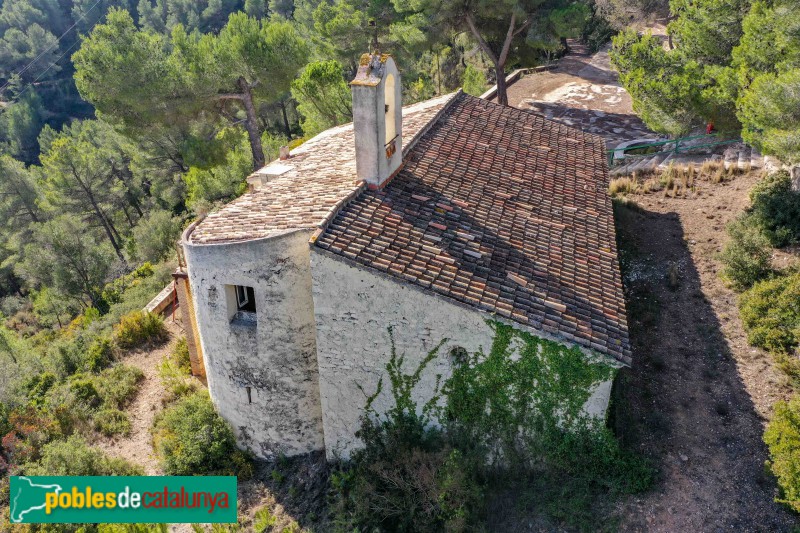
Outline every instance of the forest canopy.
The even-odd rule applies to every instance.
[[[243,193],[246,175],[277,156],[281,145],[296,145],[321,131],[352,120],[349,85],[361,54],[373,49],[392,53],[401,66],[405,104],[425,99],[462,87],[477,95],[515,66],[532,66],[564,50],[562,41],[602,25],[590,0],[511,0],[502,2],[433,0],[4,0],[0,6],[0,209],[0,302],[7,299],[6,316],[31,305],[34,293],[84,306],[102,307],[102,286],[146,260],[158,261],[172,254],[169,238],[193,218]],[[66,260],[77,253],[87,264]],[[497,100],[506,101],[502,82]],[[79,236],[63,238],[76,230]]]
[[[621,74],[623,84],[633,97],[636,109],[651,129],[675,135],[682,135],[711,121],[718,130],[733,135],[741,134],[744,141],[788,163],[800,163],[800,30],[800,4],[785,0],[708,0],[701,2],[671,0],[671,21],[668,26],[669,45],[657,36],[628,29],[615,37],[612,59]]]

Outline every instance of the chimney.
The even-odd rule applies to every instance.
[[[362,54],[356,76],[351,83],[357,176],[373,188],[378,188],[397,171],[402,162],[402,112],[400,76],[395,63],[390,54]]]

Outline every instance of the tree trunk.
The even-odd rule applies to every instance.
[[[291,140],[291,130],[286,109],[286,105],[285,100],[281,100],[280,105],[282,112],[283,119],[284,121],[285,133],[287,140]]]
[[[135,224],[131,217],[129,212],[127,208],[124,203],[120,205],[122,209],[129,224],[129,227],[132,228],[136,225]]]
[[[499,63],[495,63],[495,68],[497,81],[496,83],[497,87],[496,98],[497,103],[503,105],[508,106],[507,85],[506,81],[506,77],[504,69],[504,65],[500,65]]]
[[[115,238],[114,233],[116,233],[115,228],[113,231],[109,220],[107,220],[104,214],[95,200],[92,194],[87,191],[89,200],[97,217],[99,218],[109,240],[119,258],[124,261],[124,257],[121,251],[120,246]]]
[[[100,212],[113,233],[117,242],[121,250],[123,240],[121,236],[115,226],[110,217],[104,213],[104,211],[98,207],[100,210]]]
[[[495,55],[492,49],[480,33],[471,14],[467,12],[464,19],[473,35],[477,40],[481,48],[486,55],[494,63],[497,81],[496,102],[502,105],[508,105],[507,90],[507,86],[505,76],[505,68],[513,38],[527,27],[531,23],[528,21],[524,22],[521,27],[516,27],[516,14],[512,14],[509,25],[508,31],[499,55]]]
[[[252,151],[254,170],[258,170],[265,165],[265,158],[258,129],[257,116],[253,102],[251,88],[243,76],[238,79],[238,86],[241,92],[241,100],[245,109],[246,115],[245,127],[247,131]]]

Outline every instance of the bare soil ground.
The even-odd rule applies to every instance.
[[[163,408],[162,400],[165,396],[165,391],[158,374],[158,364],[173,350],[175,343],[184,335],[181,323],[168,317],[165,321],[170,337],[168,342],[154,349],[143,348],[126,355],[121,362],[139,368],[144,374],[144,378],[140,383],[136,396],[126,410],[131,423],[131,434],[126,437],[101,438],[94,444],[111,455],[126,459],[143,467],[147,475],[158,475],[163,474],[158,466],[152,447],[150,432],[155,414]]]
[[[621,531],[791,531],[800,521],[774,501],[777,485],[764,469],[767,452],[762,440],[763,427],[775,401],[790,394],[785,376],[774,367],[770,355],[748,345],[739,317],[735,295],[719,278],[720,265],[716,257],[727,239],[725,225],[748,206],[748,192],[759,178],[754,173],[717,185],[701,181],[697,192],[686,198],[666,198],[660,193],[631,197],[642,209],[619,208],[618,229],[634,354],[633,367],[622,375],[617,397],[621,408],[616,427],[627,443],[652,459],[660,475],[652,491],[620,504]],[[677,275],[677,283],[669,283],[671,268]]]

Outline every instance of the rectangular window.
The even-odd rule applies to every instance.
[[[254,287],[235,285],[226,285],[225,288],[228,307],[228,314],[229,320],[233,321],[251,323],[255,324],[256,320],[256,303]]]
[[[250,312],[256,313],[254,290],[252,287],[240,286],[235,286],[237,299],[237,310]]]

